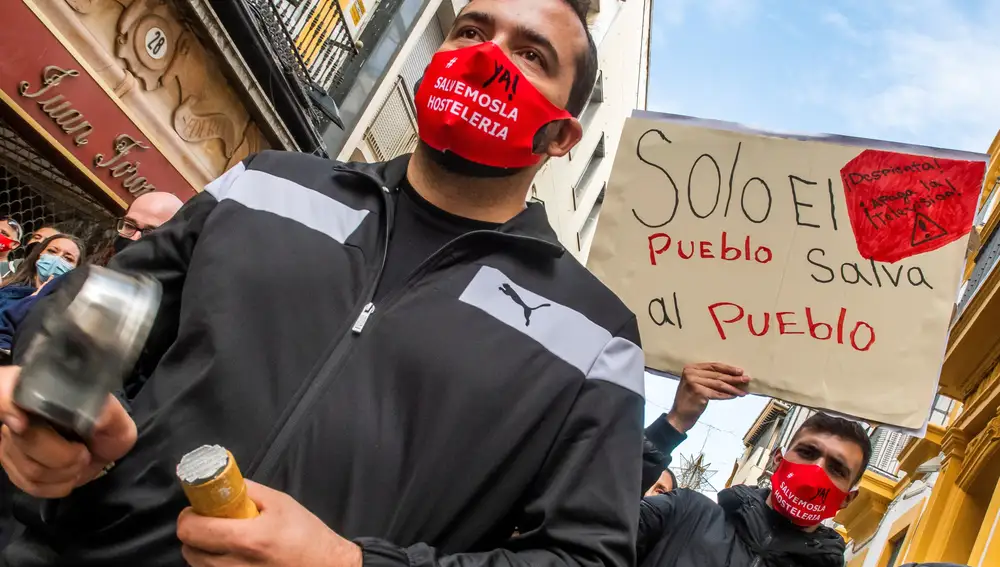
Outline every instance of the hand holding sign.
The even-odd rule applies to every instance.
[[[725,364],[712,362],[691,364],[684,367],[671,410],[667,416],[667,420],[678,432],[685,433],[695,425],[705,411],[710,400],[727,400],[746,396],[750,378],[739,368]]]

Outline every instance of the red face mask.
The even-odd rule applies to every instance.
[[[14,249],[18,245],[18,241],[9,238],[4,235],[0,234],[0,253],[6,252]]]
[[[819,465],[797,464],[784,458],[771,479],[772,503],[774,509],[798,526],[805,527],[813,526],[828,518],[835,516],[848,494],[835,486],[825,471]]]
[[[430,147],[442,152],[448,151],[474,163],[497,168],[524,168],[537,164],[543,157],[533,152],[534,137],[541,128],[553,121],[572,118],[569,113],[555,106],[533,86],[495,43],[484,42],[477,45],[450,51],[436,53],[426,70],[415,97],[420,138]]]

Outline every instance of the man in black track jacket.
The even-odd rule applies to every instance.
[[[174,219],[120,253],[111,267],[151,274],[163,284],[163,304],[139,366],[153,371],[128,406],[110,400],[89,447],[67,442],[48,429],[32,425],[9,400],[18,369],[0,369],[0,407],[4,421],[0,459],[16,485],[45,503],[21,497],[16,514],[27,530],[5,550],[10,567],[215,566],[374,567],[488,566],[631,567],[635,562],[643,409],[643,363],[635,316],[560,246],[541,207],[523,203],[542,158],[564,156],[582,136],[577,116],[593,90],[597,52],[585,28],[585,8],[564,0],[473,0],[461,13],[432,67],[452,72],[467,64],[474,76],[506,65],[506,80],[536,116],[557,117],[527,135],[535,165],[487,165],[453,152],[422,143],[414,155],[379,164],[343,164],[301,154],[265,152],[249,157],[186,204]],[[181,455],[203,444],[220,444],[233,451],[262,514],[254,520],[209,519],[190,514],[173,470]],[[493,148],[483,161],[505,154],[499,129],[474,148]],[[462,126],[457,122],[435,123],[422,113],[421,136]],[[17,338],[15,360],[30,338]],[[517,127],[532,119],[524,110]]]
[[[872,450],[866,431],[857,423],[820,413],[807,419],[793,437],[787,452],[773,455],[779,467],[771,479],[772,490],[740,485],[720,491],[717,504],[696,491],[683,488],[641,500],[637,554],[640,567],[843,567],[845,542],[837,532],[821,524],[821,518],[829,517],[850,503],[857,494],[855,487],[866,469]],[[781,506],[792,500],[798,503],[794,506]],[[806,516],[813,511],[822,511],[815,516]]]

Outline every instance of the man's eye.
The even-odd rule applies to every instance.
[[[541,65],[543,62],[541,55],[536,51],[531,50],[523,52],[523,56],[528,62]]]
[[[480,32],[474,28],[466,28],[461,30],[459,34],[460,37],[466,39],[475,40],[480,38]]]

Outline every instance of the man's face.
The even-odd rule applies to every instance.
[[[574,12],[564,0],[472,0],[458,16],[448,36],[438,51],[449,51],[490,41],[499,46],[535,88],[557,107],[566,108],[575,75],[575,63],[586,51],[588,47],[585,30]]]
[[[800,432],[783,458],[793,463],[818,465],[824,470],[835,485],[844,492],[850,492],[853,485],[861,473],[863,458],[863,451],[857,444],[827,433],[805,430]]]
[[[39,243],[59,233],[55,228],[49,227],[41,227],[32,233],[30,236],[27,244]]]
[[[14,227],[10,225],[9,221],[3,220],[5,221],[0,221],[0,233],[7,238],[14,241],[13,248],[11,249],[16,249],[19,245],[17,232]]]
[[[670,473],[665,469],[654,485],[646,492],[644,496],[653,496],[658,494],[662,494],[670,492],[674,489],[673,479]]]
[[[142,196],[137,199],[127,211],[119,226],[119,234],[123,237],[134,241],[139,239],[147,232],[157,228],[172,218],[174,212],[164,207],[153,198],[146,198]]]

